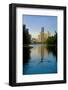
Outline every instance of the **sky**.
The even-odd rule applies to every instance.
[[[23,20],[23,24],[25,24],[27,26],[25,27],[29,29],[29,33],[33,36],[35,36],[41,32],[41,28],[44,27],[44,32],[50,31],[48,32],[55,33],[53,32],[57,31],[57,16],[44,16],[30,15],[24,15],[22,16]]]

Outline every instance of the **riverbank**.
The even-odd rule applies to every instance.
[[[33,46],[39,45],[37,46],[41,45],[44,45],[50,47],[57,47],[57,45],[53,44],[32,44],[28,45],[23,45],[23,47],[33,48]]]
[[[29,49],[33,48],[33,46],[27,45],[23,45],[23,48],[29,48]]]

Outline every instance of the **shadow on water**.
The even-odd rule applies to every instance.
[[[31,51],[30,53],[30,48],[28,47],[23,47],[23,61],[24,65],[26,62],[27,64],[30,58],[31,58],[30,55]]]
[[[47,45],[46,47],[48,51],[48,52],[52,52],[53,54],[56,58],[57,61],[57,46],[55,46],[49,45],[51,46]]]

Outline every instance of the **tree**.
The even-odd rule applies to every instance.
[[[29,45],[31,42],[31,34],[30,36],[29,31],[26,27],[26,25],[23,25],[23,44],[25,44]]]
[[[46,41],[47,44],[52,44],[57,45],[57,32],[55,32],[55,35],[50,37],[48,37],[48,39]]]

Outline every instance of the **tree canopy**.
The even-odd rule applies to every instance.
[[[23,25],[23,44],[25,44],[29,45],[31,42],[31,34],[30,36],[29,31],[26,27],[26,25]]]
[[[50,37],[48,37],[48,39],[46,41],[47,44],[52,44],[57,45],[57,33],[55,31],[55,35]]]

